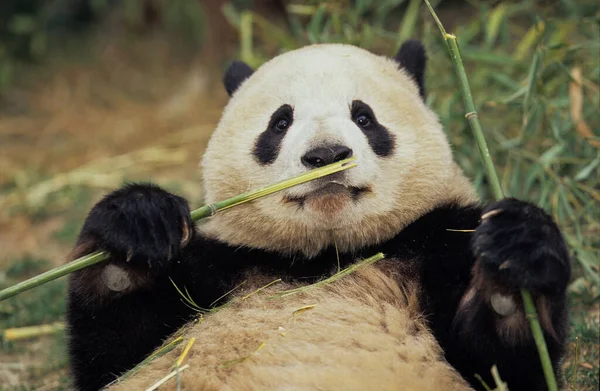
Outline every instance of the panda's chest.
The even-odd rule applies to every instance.
[[[411,284],[401,286],[380,267],[366,265],[336,280],[315,285],[290,286],[274,284],[259,291],[241,292],[229,304],[187,328],[183,338],[195,337],[194,354],[188,358],[189,370],[201,384],[195,384],[196,389],[240,389],[236,385],[244,385],[244,389],[269,390],[280,389],[335,390],[405,389],[416,390],[468,390],[462,378],[444,361],[440,347],[420,318],[415,298],[417,292]],[[176,358],[175,353],[151,363],[159,373],[165,372]]]

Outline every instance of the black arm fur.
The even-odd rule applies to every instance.
[[[234,248],[213,240],[207,240],[195,232],[189,217],[190,212],[186,201],[153,185],[129,185],[110,194],[94,206],[84,224],[72,257],[78,257],[96,250],[107,250],[113,255],[110,260],[72,274],[70,279],[67,315],[70,360],[75,387],[79,390],[97,390],[140,362],[168,336],[197,314],[184,304],[171,282],[170,278],[180,287],[186,287],[199,306],[206,308],[237,284],[247,267],[258,267],[266,274],[281,275],[285,278],[302,278],[306,282],[330,273],[334,267],[335,253],[327,252],[317,259],[295,262],[291,257],[287,263],[277,254],[257,250]],[[116,292],[108,289],[101,276],[109,263],[127,271],[132,281],[127,289]]]
[[[560,372],[559,362],[564,352],[567,334],[567,311],[565,289],[570,276],[569,255],[564,241],[556,225],[548,215],[539,208],[531,204],[508,198],[485,209],[452,207],[438,208],[408,227],[394,241],[398,241],[392,247],[419,257],[420,280],[423,289],[422,306],[433,332],[445,352],[446,359],[477,389],[484,389],[475,374],[480,375],[488,385],[494,385],[490,370],[496,364],[500,374],[511,390],[547,390],[536,346],[522,311],[519,288],[531,289],[537,302],[542,320],[547,315],[546,323],[542,322],[549,352],[558,380]],[[513,297],[519,309],[512,319],[519,320],[509,332],[501,332],[508,319],[497,314],[490,306],[489,295],[497,291]],[[480,225],[480,217],[491,210],[501,210],[499,214],[486,218]],[[474,233],[450,231],[446,230],[471,230],[477,227]],[[499,267],[508,259],[511,263],[505,268]]]

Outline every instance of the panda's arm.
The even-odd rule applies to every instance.
[[[570,264],[568,250],[557,226],[548,215],[536,206],[513,199],[506,199],[483,210],[477,207],[467,208],[454,207],[442,208],[433,212],[413,227],[414,246],[421,259],[419,264],[421,285],[425,293],[422,303],[431,327],[440,343],[449,362],[478,389],[482,386],[475,376],[479,375],[490,385],[494,385],[490,372],[492,366],[496,365],[502,378],[512,390],[531,390],[546,389],[538,353],[525,316],[520,295],[520,288],[527,288],[533,293],[554,369],[559,371],[559,362],[564,350],[567,333],[567,320],[566,287],[570,277]]]
[[[189,293],[193,301],[203,308],[208,308],[213,302],[231,289],[241,278],[240,264],[231,247],[206,239],[196,233],[180,254],[172,259],[169,267],[156,274],[110,259],[99,265],[73,273],[70,280],[67,317],[70,361],[73,377],[77,390],[97,390],[142,361],[170,335],[199,314],[181,296],[174,284],[182,291]],[[115,291],[108,288],[104,271],[111,269],[116,273],[120,270],[127,274],[114,277],[129,279],[129,283],[121,284],[123,290]],[[113,289],[119,284],[113,282]]]
[[[328,264],[316,261],[311,263],[298,262],[294,265],[281,261],[281,255],[254,249],[234,248],[215,240],[205,238],[194,228],[187,203],[184,199],[151,185],[129,185],[109,194],[92,208],[85,222],[71,257],[76,258],[102,249],[110,253],[109,260],[74,273],[70,277],[67,314],[69,353],[73,379],[77,390],[97,390],[140,362],[167,337],[198,314],[182,297],[175,287],[188,294],[199,307],[206,308],[240,282],[249,267],[259,267],[266,273],[290,276],[321,276],[331,268]]]
[[[70,277],[67,314],[69,354],[75,386],[80,390],[96,390],[139,363],[168,336],[198,313],[184,304],[172,281],[182,289],[186,286],[200,305],[207,305],[227,291],[236,275],[234,252],[223,244],[202,238],[195,230],[186,201],[157,187],[149,185],[130,185],[109,194],[91,209],[71,257],[75,258],[97,250],[106,250],[112,255],[109,260],[74,273]]]

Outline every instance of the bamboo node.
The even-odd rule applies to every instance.
[[[468,121],[469,120],[472,118],[476,118],[478,115],[476,111],[472,111],[474,112],[470,112],[466,114],[465,113],[465,117]]]
[[[537,320],[538,318],[537,314],[531,313],[526,313],[526,315],[525,315],[527,319],[532,319]]]

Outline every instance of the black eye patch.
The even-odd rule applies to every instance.
[[[260,164],[265,165],[273,163],[277,157],[284,137],[293,122],[293,109],[289,104],[284,104],[277,109],[271,116],[267,129],[258,137],[255,144],[253,154]]]
[[[376,154],[381,157],[388,157],[393,151],[395,146],[395,142],[392,134],[382,125],[378,122],[373,111],[369,105],[359,100],[352,101],[352,103],[350,111],[352,120],[363,132],[366,136],[371,147]]]

